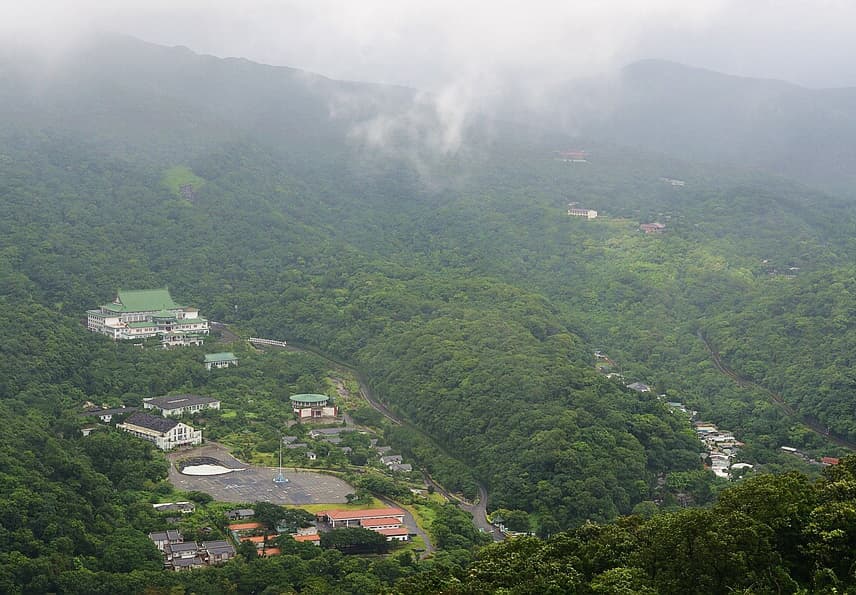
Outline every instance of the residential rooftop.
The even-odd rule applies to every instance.
[[[214,363],[230,361],[236,361],[237,357],[231,352],[219,352],[221,353],[206,354],[204,359],[205,363]]]
[[[219,401],[211,397],[188,394],[182,394],[180,395],[171,395],[144,399],[145,402],[159,409],[164,409],[168,410],[197,405],[205,405]]]
[[[172,419],[152,415],[140,412],[137,412],[127,419],[125,423],[141,427],[160,432],[167,432],[180,423]]]

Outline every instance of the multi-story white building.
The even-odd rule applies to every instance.
[[[184,445],[199,445],[202,441],[202,431],[194,429],[190,426],[173,420],[144,413],[136,413],[121,424],[117,424],[117,427],[136,436],[155,443],[157,447],[165,451]]]
[[[184,345],[202,345],[205,335],[209,334],[209,321],[200,316],[197,308],[178,305],[174,302],[167,288],[158,289],[126,291],[119,290],[113,302],[103,305],[98,309],[87,311],[87,323],[89,330],[107,335],[115,340],[142,339],[160,336],[165,347]]]

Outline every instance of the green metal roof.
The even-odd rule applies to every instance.
[[[187,324],[198,324],[208,322],[207,318],[199,317],[198,318],[186,319],[178,319],[176,323],[180,325]]]
[[[231,352],[220,352],[222,353],[206,354],[205,357],[205,363],[213,363],[227,361],[234,361],[238,358]]]
[[[176,315],[172,312],[164,309],[157,312],[152,315],[153,318],[168,319],[175,319]]]
[[[313,403],[326,403],[330,398],[329,396],[318,394],[296,394],[298,395],[293,395],[289,398],[292,402]]]
[[[167,288],[159,289],[137,290],[118,290],[118,300],[120,304],[108,304],[102,307],[112,311],[121,312],[132,312],[155,311],[166,309],[179,309],[183,307],[174,302]]]

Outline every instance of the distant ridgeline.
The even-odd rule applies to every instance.
[[[853,408],[849,286],[853,259],[853,210],[840,200],[757,173],[702,167],[626,149],[590,145],[598,158],[578,167],[552,157],[552,148],[568,142],[497,123],[491,133],[467,128],[461,152],[440,156],[405,135],[380,148],[359,134],[375,115],[411,114],[408,91],[342,83],[310,75],[123,40],[75,58],[45,88],[43,108],[13,69],[0,89],[0,317],[0,392],[9,414],[38,436],[36,452],[26,433],[6,437],[10,520],[4,549],[24,571],[0,573],[0,592],[26,583],[30,592],[58,589],[46,566],[54,553],[72,569],[77,555],[89,573],[110,569],[96,559],[111,542],[104,532],[118,518],[130,532],[144,530],[148,518],[112,502],[117,493],[155,485],[164,475],[162,460],[110,433],[92,433],[99,450],[67,439],[78,430],[64,412],[87,399],[137,400],[224,379],[206,372],[183,350],[148,354],[143,367],[130,346],[86,333],[74,320],[122,281],[145,287],[168,282],[178,296],[189,296],[214,320],[236,323],[252,336],[291,337],[358,365],[383,403],[432,437],[428,440],[391,428],[405,451],[450,490],[476,496],[474,477],[489,489],[489,508],[523,512],[533,531],[544,536],[642,509],[669,510],[681,502],[709,503],[720,487],[699,458],[701,446],[684,421],[651,394],[631,391],[591,369],[591,346],[607,346],[628,377],[638,378],[734,432],[756,469],[785,470],[798,464],[775,452],[785,443],[824,456],[842,454],[771,406],[766,396],[723,377],[696,336],[700,327],[719,344],[721,353],[759,383],[788,378],[786,397],[830,425]],[[169,345],[203,341],[209,322],[162,290],[120,291],[115,301],[87,313],[88,327],[116,339],[160,338]],[[179,162],[206,184],[193,187],[194,207],[160,180]],[[768,275],[763,263],[774,256],[801,273],[791,280]],[[352,96],[358,109],[330,120],[330,102]],[[599,218],[584,221],[564,211],[570,195]],[[515,541],[505,547],[538,553],[541,546]],[[641,233],[638,226],[654,221],[668,232]],[[126,534],[116,534],[116,552],[126,545]],[[126,555],[108,558],[122,569]]]

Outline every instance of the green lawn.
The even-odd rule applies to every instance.
[[[206,183],[204,179],[198,176],[185,166],[175,166],[165,171],[161,182],[176,196],[180,196],[180,186],[187,184],[191,184],[196,192]]]

